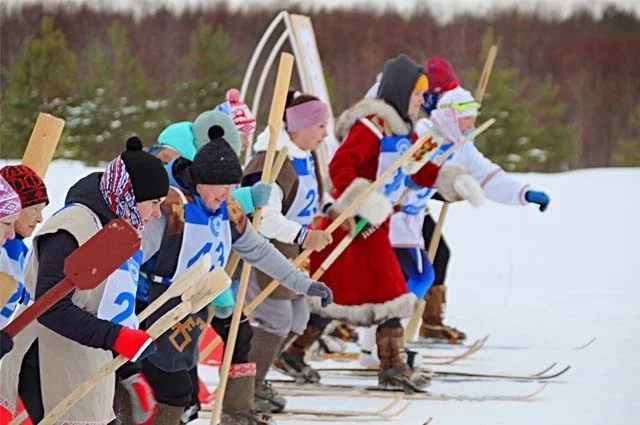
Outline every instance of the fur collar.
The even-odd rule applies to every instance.
[[[346,136],[351,128],[358,119],[366,117],[370,115],[376,115],[382,119],[390,131],[396,135],[402,135],[411,132],[412,128],[412,124],[405,122],[392,106],[380,99],[363,99],[342,113],[335,126],[335,136],[340,143]]]

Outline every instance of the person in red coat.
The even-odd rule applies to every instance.
[[[328,319],[342,320],[357,326],[377,325],[376,338],[380,360],[379,384],[387,386],[420,389],[428,384],[428,377],[412,370],[406,363],[404,347],[404,331],[399,319],[412,315],[417,299],[408,289],[402,272],[389,241],[389,218],[394,204],[406,187],[435,187],[447,193],[455,192],[454,187],[460,188],[459,176],[467,174],[463,167],[456,165],[441,168],[430,162],[405,165],[358,209],[357,216],[365,219],[371,224],[346,249],[323,275],[323,280],[333,291],[335,304],[326,308],[312,302],[310,308],[313,314]],[[423,94],[428,88],[428,81],[423,69],[405,54],[386,61],[376,99],[364,99],[342,114],[336,125],[337,139],[343,140],[329,164],[329,175],[333,188],[333,196],[337,201],[329,211],[342,211],[379,176],[390,167],[417,138],[413,128],[415,119],[423,103]],[[346,234],[342,228],[333,233],[333,243],[323,250],[312,254],[309,272],[313,274]],[[323,218],[318,228],[326,228],[334,217]]]

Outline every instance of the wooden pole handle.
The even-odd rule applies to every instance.
[[[267,183],[271,182],[271,172],[273,168],[273,162],[285,108],[286,98],[293,68],[293,55],[282,52],[275,85],[269,119],[270,138],[262,174],[262,182]],[[212,413],[210,424],[216,425],[220,418],[234,349],[236,342],[250,275],[251,264],[244,262],[236,299],[236,305],[233,312],[228,337],[226,342],[222,365],[220,369],[220,382],[216,394],[214,409]],[[253,218],[253,227],[259,230],[263,210],[260,208],[255,211]]]

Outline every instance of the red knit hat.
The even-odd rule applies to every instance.
[[[433,56],[425,62],[425,68],[427,76],[429,80],[429,93],[442,93],[453,89],[459,86],[459,82],[458,78],[449,62],[437,56]]]
[[[46,187],[43,180],[30,168],[24,165],[17,165],[15,166],[6,166],[0,169],[0,175],[5,179],[18,195],[23,209],[33,205],[44,202],[45,204],[49,203]]]

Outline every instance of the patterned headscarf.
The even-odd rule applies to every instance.
[[[100,191],[110,210],[118,217],[125,220],[139,231],[143,230],[143,224],[141,216],[137,207],[131,179],[124,163],[120,156],[111,161],[103,173],[100,183]]]

